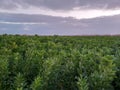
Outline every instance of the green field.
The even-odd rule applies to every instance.
[[[0,35],[0,90],[120,90],[120,36],[36,36],[38,35],[33,36],[29,36],[9,35]]]

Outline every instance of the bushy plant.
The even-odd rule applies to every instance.
[[[61,36],[34,36],[4,35],[0,35],[0,90],[119,90],[120,88],[120,54],[120,43],[119,41],[120,37],[118,36],[110,36],[112,37],[106,36],[81,36],[83,37],[76,36],[72,37],[74,36],[69,37],[65,36],[59,37]]]

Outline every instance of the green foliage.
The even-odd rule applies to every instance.
[[[2,56],[0,56],[0,90],[4,87],[5,80],[4,82],[4,80],[7,76],[9,72],[8,71],[8,61],[6,57]]]
[[[112,83],[115,89],[115,90],[119,90],[120,88],[120,50],[118,46],[117,45],[117,49],[115,49],[114,53],[117,53],[115,54],[115,58],[116,70],[116,74],[114,79]]]
[[[25,82],[23,75],[21,73],[17,73],[19,74],[15,77],[15,83],[14,81],[15,84],[14,85],[16,90],[23,90],[23,89]]]
[[[30,36],[8,35],[0,35],[0,90],[120,90],[120,41],[119,43],[120,37],[118,36],[81,36],[83,37],[77,36],[73,36],[69,37],[65,36],[59,37],[61,36],[37,36],[39,35],[31,36]]]
[[[32,90],[43,90],[42,87],[42,80],[40,76],[37,76],[33,82],[32,82],[31,86]]]
[[[81,74],[80,77],[78,79],[77,85],[79,90],[89,90],[88,87],[87,78],[84,78]]]

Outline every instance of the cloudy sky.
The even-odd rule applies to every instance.
[[[36,34],[43,35],[105,35],[109,35],[120,34],[120,0],[0,0],[0,34],[27,34],[32,35]]]

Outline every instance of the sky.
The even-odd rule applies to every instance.
[[[31,35],[37,34],[40,35],[113,35],[120,34],[120,0],[0,0],[0,34],[12,34]]]

